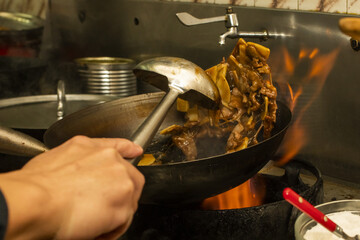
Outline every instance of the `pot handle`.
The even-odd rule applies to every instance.
[[[3,153],[13,155],[31,157],[35,156],[48,150],[48,148],[41,142],[34,138],[30,136],[15,130],[0,125],[0,152]]]
[[[65,114],[66,95],[65,92],[65,83],[63,80],[59,80],[58,82],[57,89],[57,120],[62,120]]]

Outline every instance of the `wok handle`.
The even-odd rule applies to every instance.
[[[48,150],[48,149],[43,143],[32,137],[18,131],[0,125],[0,152],[2,153],[21,156],[32,157],[44,152]]]
[[[172,106],[175,102],[179,94],[177,91],[170,88],[170,91],[164,96],[160,102],[154,109],[151,113],[134,133],[131,138],[132,141],[140,146],[145,150],[148,146],[161,125],[167,113]],[[132,164],[136,166],[141,159],[140,155],[139,157],[129,160]]]

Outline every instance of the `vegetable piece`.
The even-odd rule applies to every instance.
[[[144,154],[141,160],[139,161],[138,166],[146,166],[150,165],[154,163],[156,159],[155,158],[152,154]]]
[[[199,106],[195,105],[193,107],[188,109],[187,114],[188,121],[193,122],[198,122],[199,120],[199,116],[198,107]]]
[[[246,43],[251,46],[254,46],[259,54],[263,57],[266,59],[264,60],[268,59],[268,58],[270,54],[270,49],[259,44],[251,42]]]
[[[231,96],[231,92],[230,89],[226,76],[228,65],[226,64],[219,64],[218,69],[220,69],[217,77],[216,84],[217,86],[221,97],[222,103],[226,106],[229,104]]]
[[[179,98],[177,98],[177,111],[182,112],[187,112],[189,109],[189,102],[183,99]]]

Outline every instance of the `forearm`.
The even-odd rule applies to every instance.
[[[26,172],[15,171],[10,173],[0,174],[0,187],[5,197],[8,207],[9,218],[8,219],[8,225],[5,237],[7,239],[32,239],[53,238],[57,228],[56,224],[57,218],[55,212],[59,213],[59,209],[55,209],[54,202],[52,198],[43,187],[35,182],[32,176],[27,176]]]

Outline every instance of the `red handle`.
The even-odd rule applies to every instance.
[[[333,232],[336,230],[337,226],[335,223],[328,218],[320,211],[304,199],[291,189],[289,188],[285,188],[283,192],[283,195],[284,199],[303,212],[308,215],[317,222],[321,224],[330,231]]]

